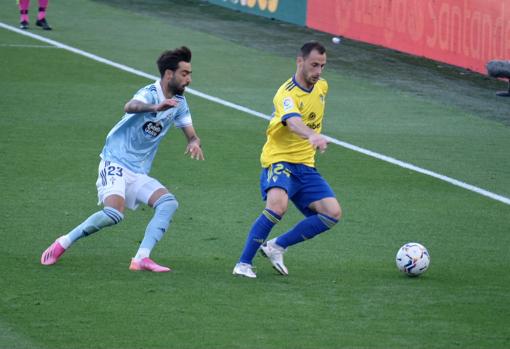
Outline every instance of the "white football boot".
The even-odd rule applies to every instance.
[[[285,249],[275,243],[276,239],[277,238],[270,240],[265,243],[261,245],[260,250],[262,255],[269,259],[275,269],[282,275],[287,276],[288,274],[288,270],[284,264],[283,260],[283,256]]]
[[[249,264],[240,262],[235,265],[232,274],[236,276],[242,276],[250,278],[256,278],[256,274],[253,270],[253,266]]]

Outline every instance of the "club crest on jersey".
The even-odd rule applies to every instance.
[[[163,129],[163,125],[159,122],[147,121],[143,126],[143,131],[145,135],[155,138],[156,137],[160,134]]]
[[[287,97],[283,99],[283,108],[285,112],[287,112],[295,107],[293,101],[291,97]]]

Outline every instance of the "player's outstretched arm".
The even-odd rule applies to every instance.
[[[124,107],[124,111],[127,113],[135,113],[154,112],[158,112],[167,110],[174,107],[178,105],[178,101],[174,99],[167,99],[162,102],[158,104],[148,104],[136,99],[131,99]]]
[[[295,133],[301,137],[307,139],[314,148],[314,149],[318,149],[322,154],[326,150],[328,142],[326,138],[322,135],[320,133],[316,133],[313,129],[305,125],[300,117],[291,117],[286,120],[287,125],[291,131]]]
[[[192,159],[201,160],[205,160],[201,147],[201,143],[192,125],[181,128],[187,139],[188,143],[186,149],[185,154],[190,156]]]

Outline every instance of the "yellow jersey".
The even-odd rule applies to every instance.
[[[277,162],[283,161],[291,163],[302,164],[309,166],[314,167],[315,163],[315,150],[308,140],[302,138],[290,130],[286,125],[286,120],[291,117],[300,117],[303,123],[318,133],[321,132],[325,106],[325,98],[328,91],[328,86],[327,81],[321,78],[310,90],[304,88],[299,85],[293,76],[280,86],[273,99],[274,111],[266,132],[267,140],[263,148],[261,156],[261,165],[265,168]]]

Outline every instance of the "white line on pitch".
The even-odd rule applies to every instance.
[[[52,45],[39,45],[21,44],[0,44],[0,47],[4,47],[23,48],[44,48],[55,49],[58,48]]]
[[[497,194],[453,178],[443,175],[434,172],[394,158],[338,140],[328,136],[329,141],[340,146],[384,161],[398,166],[404,168],[436,178],[454,185],[506,204],[510,206],[510,198]],[[0,27],[32,38],[66,50],[136,75],[153,80],[160,78],[158,77],[141,71],[87,52],[44,37],[39,35],[28,32],[0,22]],[[186,91],[191,94],[202,98],[245,113],[269,120],[270,116],[264,114],[234,103],[204,93],[187,87]]]

